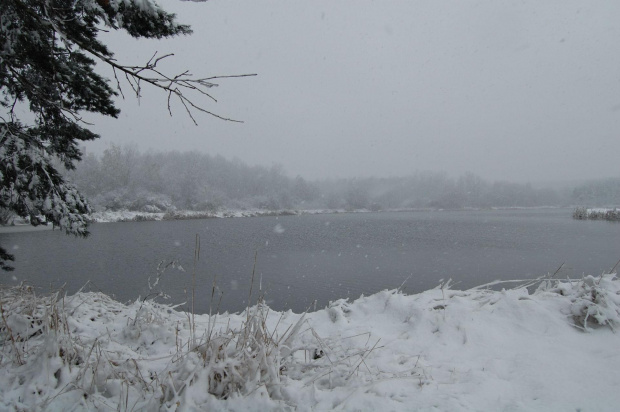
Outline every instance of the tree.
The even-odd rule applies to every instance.
[[[101,160],[101,178],[103,181],[103,186],[104,190],[111,190],[121,188],[127,188],[129,185],[133,168],[136,162],[137,152],[136,148],[126,148],[124,149],[117,145],[112,144],[110,147],[104,150]]]
[[[0,0],[0,166],[0,209],[8,210],[30,220],[33,225],[48,221],[68,234],[83,236],[88,235],[86,215],[91,211],[87,201],[73,185],[65,181],[59,170],[63,167],[71,171],[81,158],[80,143],[98,138],[81,119],[80,113],[92,112],[113,117],[120,115],[113,98],[122,92],[118,76],[125,79],[138,97],[143,83],[165,90],[168,95],[168,110],[171,98],[179,99],[194,123],[193,109],[228,120],[197,105],[187,94],[195,91],[211,98],[207,92],[215,78],[193,78],[188,71],[174,76],[159,71],[158,63],[169,55],[151,58],[144,66],[122,65],[114,59],[114,53],[97,38],[102,29],[124,30],[133,37],[157,38],[191,34],[190,26],[177,23],[174,15],[163,10],[151,0]],[[110,65],[114,71],[116,88],[94,70],[97,61]],[[0,268],[10,270],[7,261],[14,258],[0,247]]]

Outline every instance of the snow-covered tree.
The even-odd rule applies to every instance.
[[[154,57],[142,67],[125,65],[115,61],[113,52],[97,37],[102,30],[123,30],[133,37],[160,38],[192,33],[189,26],[177,23],[174,14],[166,12],[151,0],[0,0],[0,135],[0,209],[9,210],[22,217],[29,218],[33,225],[48,221],[68,234],[83,236],[88,235],[85,215],[90,211],[87,201],[72,185],[65,181],[58,169],[64,167],[71,170],[81,158],[80,143],[98,138],[80,118],[82,112],[92,112],[117,118],[119,111],[114,103],[114,96],[121,92],[119,78],[125,78],[135,93],[139,95],[141,87],[146,84],[163,89],[169,97],[179,99],[193,120],[192,110],[197,110],[219,117],[196,104],[187,96],[188,92],[206,93],[215,77],[196,79],[187,72],[177,75],[168,75],[159,70],[157,63],[167,56]],[[97,60],[114,68],[117,88],[93,69]],[[14,258],[0,247],[0,268],[10,269],[6,262]]]

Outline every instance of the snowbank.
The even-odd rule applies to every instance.
[[[169,212],[147,212],[123,210],[115,211],[103,211],[95,212],[89,215],[89,221],[103,223],[116,222],[141,221],[176,220],[192,219],[215,218],[248,217],[325,214],[352,213],[400,212],[441,211],[445,209],[427,208],[397,208],[377,211],[366,209],[357,209],[353,210],[345,209],[292,209],[270,210],[259,209],[249,210],[237,210],[231,209],[214,212],[187,211],[185,210]],[[544,206],[542,207],[492,207],[491,210],[529,210],[552,209],[558,208],[551,206]],[[456,210],[484,210],[479,208],[464,208]]]
[[[294,215],[335,213],[344,212],[344,210],[276,210],[272,211],[260,210],[230,210],[215,212],[179,211],[161,213],[121,210],[119,211],[105,211],[95,212],[89,215],[89,221],[101,223],[118,222],[141,221],[179,220],[190,219],[219,218],[244,217],[279,216]]]
[[[614,410],[620,402],[620,369],[619,336],[614,332],[620,325],[620,282],[613,274],[576,281],[542,281],[534,293],[523,287],[498,292],[481,288],[465,291],[450,290],[447,285],[412,296],[389,290],[349,302],[341,299],[313,313],[274,312],[260,304],[241,314],[191,315],[149,300],[124,305],[98,293],[36,297],[28,287],[2,289],[0,400],[0,410],[257,410],[373,410],[396,411],[427,410]]]

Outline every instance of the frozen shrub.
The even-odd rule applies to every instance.
[[[597,220],[620,221],[620,212],[617,208],[611,209],[590,209],[583,207],[577,207],[573,213],[573,218],[576,219],[582,220],[586,219]]]
[[[567,297],[570,301],[569,311],[574,325],[585,331],[589,331],[594,327],[608,326],[615,331],[620,324],[620,290],[615,274],[604,274],[599,277],[587,276],[578,281],[545,280],[539,286],[536,293],[552,292]]]
[[[574,219],[583,220],[588,218],[588,211],[586,207],[577,207],[574,211],[573,213],[573,217]]]
[[[587,330],[594,326],[608,326],[613,330],[620,325],[620,296],[612,291],[608,284],[616,275],[604,275],[598,278],[590,276],[585,277],[574,289],[571,299],[571,310],[575,324]]]
[[[615,221],[620,220],[620,211],[616,210],[618,209],[615,209],[611,210],[606,210],[604,214],[603,219],[608,220]]]

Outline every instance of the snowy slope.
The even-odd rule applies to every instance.
[[[98,293],[79,293],[73,296],[35,297],[27,287],[2,290],[0,410],[300,410],[371,410],[394,411],[429,410],[478,410],[591,411],[614,410],[620,402],[620,338],[614,331],[620,324],[620,282],[612,274],[597,278],[589,277],[576,281],[545,281],[532,294],[524,287],[493,292],[482,288],[465,291],[451,290],[446,286],[411,296],[388,290],[350,302],[343,300],[332,302],[329,307],[312,313],[273,312],[260,304],[241,314],[191,315],[148,300],[124,305]]]

